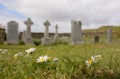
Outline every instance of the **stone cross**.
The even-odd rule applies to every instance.
[[[58,36],[58,25],[56,23],[55,30],[56,30],[55,33],[55,40]]]
[[[71,25],[71,34],[72,40],[72,44],[79,44],[83,43],[82,38],[82,34],[81,25],[81,21],[77,21],[73,20],[71,22],[72,27]]]
[[[107,31],[107,42],[110,43],[112,42],[112,29],[110,27]]]
[[[45,28],[44,38],[49,38],[49,26],[51,25],[49,21],[48,20],[44,22]]]
[[[33,21],[32,23],[31,18],[28,18],[27,21],[23,22],[25,23],[27,27],[27,31],[26,32],[27,38],[31,38],[31,25],[33,25]]]
[[[14,21],[11,21],[7,23],[7,43],[10,44],[17,44],[18,42],[18,23]]]

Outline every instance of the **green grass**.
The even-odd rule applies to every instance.
[[[0,48],[3,49],[8,49],[8,53],[2,54],[0,54],[0,79],[120,79],[120,51],[118,51],[116,50],[118,49],[120,50],[120,45],[118,44],[105,44],[99,43],[97,44],[92,44],[74,45],[64,45],[62,44],[50,46],[25,46],[13,45],[15,46],[7,45],[0,45]],[[95,64],[95,68],[92,64],[87,70],[86,66],[85,61],[89,59],[93,55],[98,55],[99,53],[102,57],[102,60]],[[26,57],[23,56],[16,59],[14,58],[14,54],[18,53],[19,52],[23,52],[25,56],[26,55],[25,50],[29,48],[31,47],[35,47],[36,49],[35,53],[32,56]],[[56,57],[60,59],[56,62],[51,61],[44,63],[36,63],[36,59],[42,55],[47,55],[51,57]],[[99,70],[99,74],[98,72]]]

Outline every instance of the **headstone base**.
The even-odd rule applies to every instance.
[[[27,38],[23,40],[25,43],[26,44],[32,44],[32,38]]]
[[[18,41],[7,41],[6,43],[9,45],[17,45],[18,43]]]
[[[42,38],[42,45],[50,45],[54,44],[54,40],[51,38]]]
[[[74,41],[76,42],[71,42],[72,45],[81,44],[85,43],[82,41]]]
[[[56,41],[60,39],[58,38],[60,37],[56,36],[54,37],[54,41]]]

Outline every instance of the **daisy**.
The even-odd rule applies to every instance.
[[[0,49],[0,52],[4,51],[2,50],[4,49]]]
[[[95,56],[90,56],[92,57],[88,60],[86,60],[86,64],[88,68],[91,64],[97,63],[101,58],[101,55],[93,55]]]
[[[58,58],[54,57],[53,60],[53,61],[57,62],[55,61],[58,61]]]
[[[37,60],[36,62],[38,63],[41,62],[46,62],[50,60],[51,58],[46,55],[47,56],[40,56]]]
[[[1,52],[2,53],[7,53],[9,51],[6,49]]]
[[[14,57],[21,56],[23,56],[23,54],[24,53],[20,52],[16,54],[15,53]]]
[[[24,51],[27,52],[27,55],[32,54],[33,54],[36,49],[37,48],[30,48]]]

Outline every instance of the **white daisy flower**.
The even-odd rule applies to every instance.
[[[1,52],[2,53],[7,53],[9,51],[6,49]]]
[[[58,58],[54,57],[53,60],[54,62],[58,61]]]
[[[33,54],[36,49],[37,48],[31,48],[24,51],[27,52],[27,55],[32,54]]]
[[[21,56],[23,56],[23,54],[24,53],[20,52],[16,54],[15,53],[14,57]]]
[[[46,62],[50,60],[50,56],[49,58],[46,54],[46,56],[40,56],[37,60],[36,62],[38,63],[41,62]]]
[[[85,61],[85,62],[88,68],[91,64],[97,63],[101,58],[101,55],[94,55],[93,57],[92,55],[90,59]]]
[[[0,49],[0,52],[4,51],[2,50],[4,49]]]

